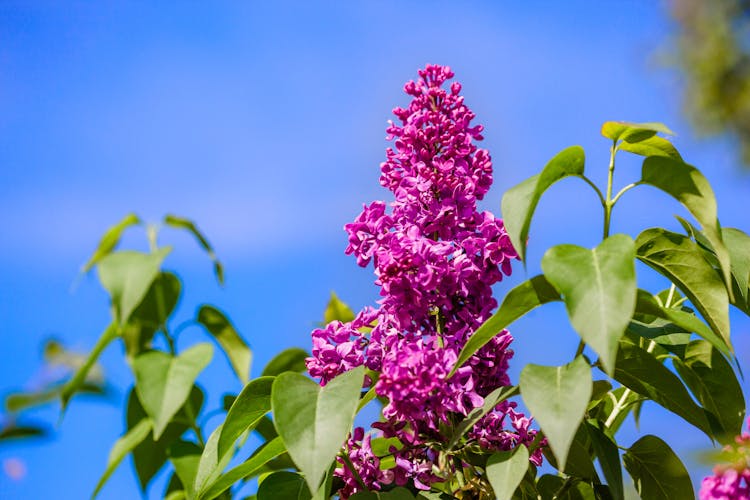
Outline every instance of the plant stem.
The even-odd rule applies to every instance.
[[[613,180],[615,165],[616,141],[613,141],[608,170],[608,175],[606,197],[604,204],[604,222],[603,239],[606,239],[609,235],[610,230],[611,214],[614,203],[612,200]]]

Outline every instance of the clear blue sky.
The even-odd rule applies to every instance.
[[[169,211],[190,217],[209,235],[226,267],[228,285],[220,290],[213,281],[210,266],[188,237],[164,235],[162,241],[177,246],[168,264],[183,276],[187,289],[177,319],[189,318],[198,303],[211,302],[226,310],[255,349],[255,375],[275,352],[287,346],[309,347],[309,334],[333,288],[355,308],[377,300],[372,274],[343,254],[347,239],[341,228],[368,202],[389,194],[378,186],[378,166],[384,157],[386,121],[393,107],[407,102],[401,86],[427,62],[452,65],[472,108],[486,127],[485,145],[493,154],[496,181],[484,205],[497,213],[502,192],[539,170],[555,152],[574,143],[585,146],[592,178],[603,180],[608,152],[598,129],[604,120],[663,121],[679,134],[675,141],[687,160],[705,170],[719,197],[722,224],[750,230],[746,199],[750,182],[735,165],[730,143],[695,139],[681,112],[679,81],[659,63],[672,29],[663,8],[649,0],[614,2],[426,2],[96,2],[3,2],[0,6],[0,330],[3,360],[0,366],[0,388],[25,387],[37,376],[41,340],[56,335],[75,348],[88,350],[108,322],[107,298],[92,275],[70,290],[78,270],[104,230],[130,210],[153,222]],[[110,446],[122,432],[121,403],[131,377],[117,346],[104,353],[103,364],[118,391],[111,404],[75,401],[53,441],[0,447],[0,462],[15,457],[26,463],[27,475],[15,483],[0,472],[0,498],[86,498],[104,467]],[[570,181],[555,188],[542,202],[531,234],[529,274],[538,271],[542,251],[556,243],[596,244],[602,223],[595,198],[582,183]],[[524,363],[563,363],[572,356],[577,341],[560,307],[552,305],[513,325],[517,355],[511,369],[514,380]],[[623,199],[612,229],[633,234],[654,224],[676,227],[672,214],[685,212],[663,195],[648,189]],[[652,406],[645,407],[642,431],[660,433],[690,463],[691,452],[711,444],[688,424]],[[209,407],[217,406],[222,392],[240,390],[220,356],[200,380],[210,393]],[[100,498],[138,498],[129,461],[112,478]],[[750,323],[735,314],[732,329],[741,363],[750,361]],[[621,185],[636,179],[639,163],[623,159],[617,175]],[[525,276],[519,264],[512,279],[497,286],[498,295]],[[655,288],[660,282],[639,267],[640,285]],[[156,499],[162,492],[166,475],[162,473],[148,496]],[[199,331],[187,331],[183,345],[205,338]],[[54,423],[55,407],[35,415]],[[638,433],[630,426],[621,440],[628,445]],[[142,246],[142,235],[134,233],[125,243]]]

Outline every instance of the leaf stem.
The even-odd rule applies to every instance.
[[[633,188],[642,184],[644,183],[641,181],[639,181],[629,184],[621,189],[614,197],[611,202],[612,206],[614,206],[623,194]]]
[[[609,235],[612,209],[614,204],[612,200],[613,181],[615,165],[616,143],[618,142],[614,141],[611,147],[610,162],[609,160],[606,198],[604,201],[604,220],[603,239],[606,239]]]
[[[607,419],[605,423],[605,427],[609,428],[614,422],[619,415],[626,406],[626,402],[628,398],[633,391],[628,388],[626,388],[621,397],[616,403],[613,408],[612,412]],[[649,344],[646,350],[650,355],[656,346],[656,342],[650,339]]]
[[[580,178],[583,180],[592,187],[598,196],[599,200],[604,208],[606,204],[604,196],[601,191],[589,178],[584,175],[578,175],[576,176]]]

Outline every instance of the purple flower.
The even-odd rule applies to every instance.
[[[731,464],[717,465],[714,469],[714,475],[703,479],[699,495],[700,500],[750,500],[750,434],[744,432],[739,436],[735,437],[735,444],[725,446],[724,450],[730,452],[735,456],[739,457],[736,462]],[[750,418],[747,423],[750,429]]]

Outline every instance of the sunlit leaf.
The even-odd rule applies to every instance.
[[[198,465],[202,451],[201,447],[194,443],[180,440],[172,444],[168,449],[168,455],[176,473],[185,487],[187,496],[192,497],[192,490]]]
[[[543,275],[539,275],[518,285],[507,294],[498,310],[471,335],[459,354],[458,358],[450,374],[452,375],[475,353],[510,324],[530,311],[543,304],[561,299],[559,294]]]
[[[309,353],[301,348],[294,347],[282,351],[269,361],[262,371],[262,376],[276,376],[286,371],[297,372],[297,373],[306,371],[305,359],[311,356]]]
[[[241,382],[246,383],[249,379],[250,367],[252,360],[252,353],[246,342],[242,338],[227,317],[219,310],[209,305],[202,305],[198,312],[197,319],[216,340],[226,355],[233,369]]]
[[[675,135],[666,125],[656,122],[649,122],[639,123],[619,121],[609,121],[602,124],[601,134],[605,137],[611,139],[616,142],[619,141],[626,141],[632,143],[640,142],[653,137],[659,132],[669,135]]]
[[[136,389],[139,399],[147,413],[151,416],[154,422],[154,438],[158,439],[171,419],[188,398],[196,378],[211,360],[213,353],[213,347],[209,344],[204,343],[195,345],[178,356],[173,356],[160,351],[148,351],[135,358],[133,365],[136,382]]]
[[[104,257],[110,254],[118,244],[124,231],[130,226],[141,224],[141,219],[132,213],[127,215],[119,222],[107,230],[101,239],[94,253],[82,268],[82,272],[86,273]]]
[[[749,292],[748,288],[750,279],[750,236],[740,230],[733,228],[722,228],[722,234],[724,242],[730,255],[731,269],[732,274],[738,286],[742,298],[747,304]]]
[[[636,284],[634,260],[635,252],[633,241],[629,236],[617,234],[609,237],[592,250],[573,245],[558,245],[548,250],[542,260],[542,268],[547,279],[563,297],[571,323],[581,337],[599,356],[606,371],[612,374],[618,343],[633,315],[636,299]]]
[[[144,419],[123,436],[116,441],[110,453],[105,471],[97,484],[91,497],[96,497],[103,486],[121,462],[142,440],[146,438],[151,431],[152,425],[150,419]]]
[[[176,215],[169,214],[165,216],[164,223],[168,226],[186,230],[192,234],[209,257],[213,263],[215,275],[219,284],[224,285],[224,275],[223,266],[216,256],[213,248],[205,236],[197,227],[193,221]]]
[[[341,321],[343,324],[351,321],[355,318],[355,314],[348,305],[339,299],[335,292],[331,292],[331,296],[324,313],[324,323],[329,323],[335,320]]]
[[[289,372],[280,374],[274,382],[272,392],[272,408],[276,427],[285,444],[287,451],[304,475],[311,491],[317,491],[328,467],[340,450],[351,428],[356,411],[364,378],[364,367],[360,366],[336,377],[322,388],[305,376]]]
[[[658,136],[652,136],[652,137],[636,142],[623,141],[618,145],[618,149],[630,152],[644,157],[655,156],[662,156],[682,161],[682,157],[672,143],[668,140]]]
[[[531,364],[526,365],[521,372],[519,385],[524,402],[534,416],[548,440],[550,446],[558,461],[560,468],[564,468],[570,446],[586,410],[592,391],[591,369],[583,357],[579,356],[572,362],[563,366],[543,366]]]
[[[515,186],[507,191],[503,196],[501,206],[504,224],[512,243],[522,261],[525,261],[527,237],[535,209],[543,193],[552,185],[565,177],[583,175],[584,171],[585,155],[583,149],[579,146],[573,146],[565,149],[552,158],[540,173]]]
[[[271,410],[271,390],[274,379],[273,377],[261,377],[250,382],[245,386],[232,405],[223,424],[218,443],[218,456],[221,457],[228,452],[238,438],[245,432],[254,428],[263,416]]]

